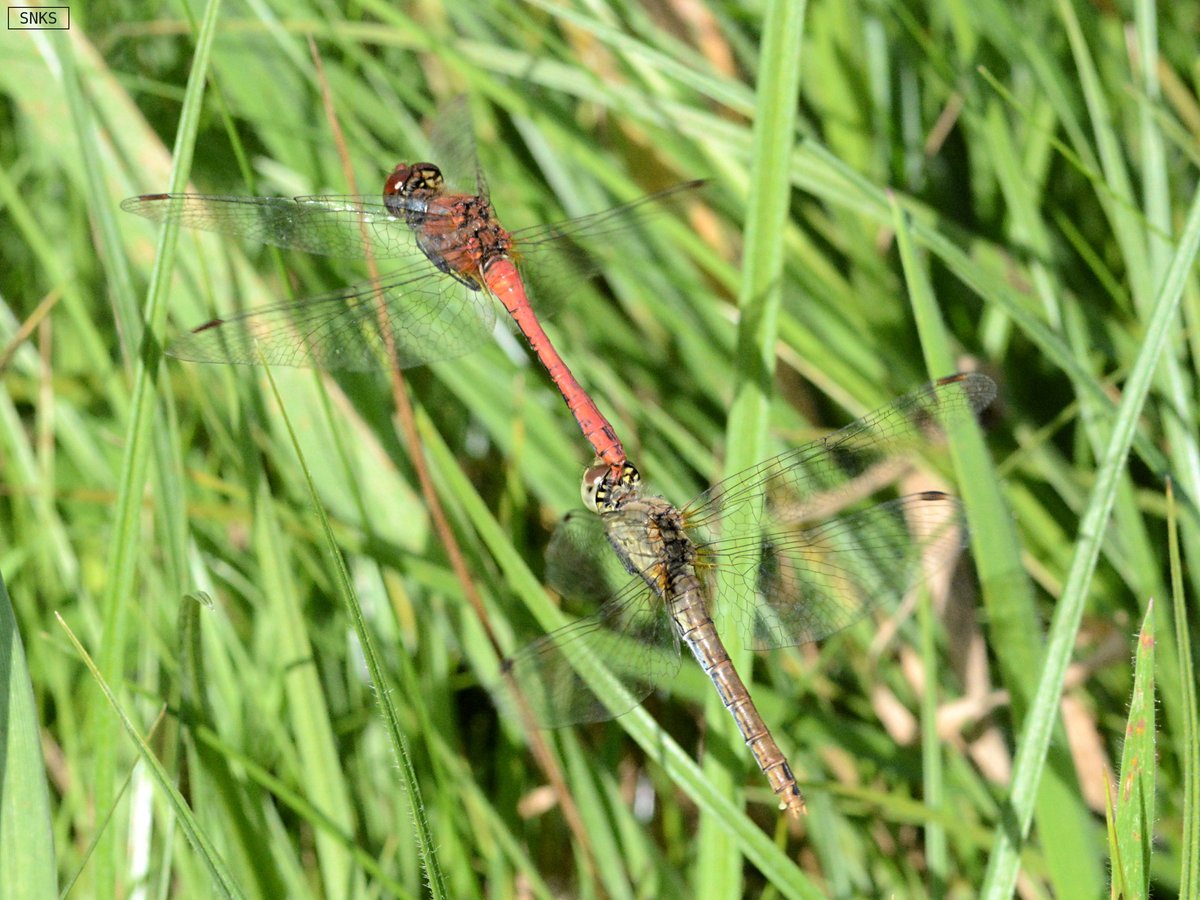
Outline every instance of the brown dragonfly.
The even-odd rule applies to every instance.
[[[806,808],[790,765],[757,710],[712,621],[713,602],[732,602],[748,646],[767,650],[819,640],[900,599],[924,578],[923,561],[934,547],[958,549],[966,542],[961,503],[949,494],[930,490],[864,506],[854,495],[862,476],[976,416],[995,397],[995,384],[982,374],[957,374],[926,385],[830,435],[784,453],[717,484],[680,509],[661,498],[645,496],[637,470],[629,463],[615,482],[606,463],[599,462],[584,474],[584,502],[597,515],[569,515],[550,540],[547,580],[567,595],[588,595],[611,578],[610,562],[618,561],[628,582],[591,614],[532,642],[503,663],[537,722],[546,727],[601,721],[628,711],[679,671],[681,640],[709,675],[781,805],[795,816]],[[623,689],[611,690],[583,672],[600,660]],[[824,511],[841,506],[837,517]]]

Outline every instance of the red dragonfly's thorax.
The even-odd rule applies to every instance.
[[[393,215],[405,221],[415,232],[418,246],[436,268],[477,289],[484,283],[488,267],[498,259],[509,256],[512,245],[511,236],[498,223],[487,196],[447,193],[440,169],[432,163],[420,162],[412,164],[398,164],[385,183],[383,197],[385,205]]]

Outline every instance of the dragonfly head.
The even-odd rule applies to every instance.
[[[616,468],[598,460],[585,471],[581,487],[581,497],[585,506],[591,511],[601,514],[614,511],[630,500],[640,495],[640,473],[628,460]]]
[[[384,187],[384,201],[386,205],[389,198],[397,197],[409,200],[429,200],[441,193],[444,187],[444,179],[441,171],[436,165],[426,162],[418,162],[412,164],[402,163],[398,164],[386,181]]]

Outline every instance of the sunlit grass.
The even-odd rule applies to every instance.
[[[1194,691],[1184,691],[1168,573],[1163,474],[1177,479],[1184,604],[1197,585],[1196,282],[1187,274],[1125,463],[1117,469],[1104,531],[1080,535],[1081,516],[1098,502],[1098,464],[1120,443],[1115,411],[1146,342],[1168,273],[1194,193],[1194,5],[1097,9],[813,4],[804,18],[797,124],[787,166],[770,167],[752,117],[777,108],[760,94],[765,6],[499,3],[360,4],[352,21],[325,6],[76,9],[69,33],[5,31],[0,140],[0,362],[0,566],[25,654],[0,634],[0,661],[35,703],[12,701],[3,775],[50,785],[45,828],[7,828],[19,790],[0,794],[0,884],[18,857],[81,896],[125,896],[136,886],[183,897],[222,890],[212,872],[247,896],[424,895],[432,855],[448,896],[737,896],[741,894],[888,896],[1001,894],[1018,868],[1029,896],[1100,896],[1109,883],[1103,768],[1120,773],[1138,630],[1153,596],[1157,704],[1152,839],[1117,835],[1115,846],[1151,848],[1144,875],[1164,897],[1196,877]],[[974,562],[941,590],[932,633],[882,617],[814,646],[759,657],[752,692],[806,789],[809,819],[783,823],[745,748],[703,719],[712,686],[688,660],[672,692],[612,724],[544,733],[544,751],[490,703],[498,663],[479,610],[505,651],[539,634],[550,611],[541,556],[555,519],[578,504],[578,478],[591,456],[560,399],[521,342],[504,336],[469,355],[405,373],[423,445],[414,448],[396,425],[388,378],[273,370],[283,409],[261,370],[163,362],[160,342],[220,313],[366,278],[362,263],[274,254],[221,237],[180,232],[172,253],[154,228],[117,210],[123,196],[169,190],[173,164],[190,186],[209,193],[348,193],[307,38],[319,51],[359,189],[372,194],[395,163],[429,153],[424,123],[452,95],[469,95],[495,208],[512,228],[587,213],[690,178],[712,178],[708,196],[604,259],[602,281],[571,286],[548,330],[581,382],[596,395],[646,479],[673,502],[690,499],[761,439],[763,456],[797,445],[949,370],[981,368],[1001,386],[981,441],[935,474],[966,503]],[[776,287],[781,300],[763,436],[727,432],[735,387],[761,376],[738,341],[738,297]],[[790,190],[787,225],[765,236],[784,254],[778,283],[762,284],[742,264],[772,253],[744,240],[753,192]],[[411,454],[422,452],[482,607],[471,607],[421,496]],[[53,613],[67,621],[188,808],[160,787]],[[1009,776],[1031,716],[1050,730],[1028,792],[1010,793]],[[343,595],[355,595],[384,677],[373,685]],[[999,854],[1001,830],[1031,814],[1029,842]],[[1065,717],[1035,694],[1065,671]],[[699,760],[744,788],[744,799],[701,778]],[[1096,574],[1069,574],[1077,551],[1098,548]],[[1060,608],[1068,616],[1048,664],[1045,637]],[[146,302],[156,262],[164,267],[158,301]],[[415,827],[411,803],[421,803],[431,842]],[[198,37],[211,15],[211,51]]]

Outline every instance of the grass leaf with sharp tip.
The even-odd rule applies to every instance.
[[[16,900],[54,896],[56,888],[50,806],[44,763],[38,739],[38,722],[22,638],[4,581],[0,575],[0,670],[6,674],[0,681],[3,698],[0,702],[0,756],[3,760],[3,769],[0,773],[3,789],[0,793],[0,884],[6,885],[6,894]]]
[[[1122,751],[1115,820],[1115,830],[1119,853],[1114,862],[1114,868],[1120,868],[1124,897],[1148,896],[1152,830],[1155,813],[1156,734],[1155,665],[1155,642],[1152,618],[1154,603],[1150,600],[1138,637],[1134,668],[1134,682]]]

